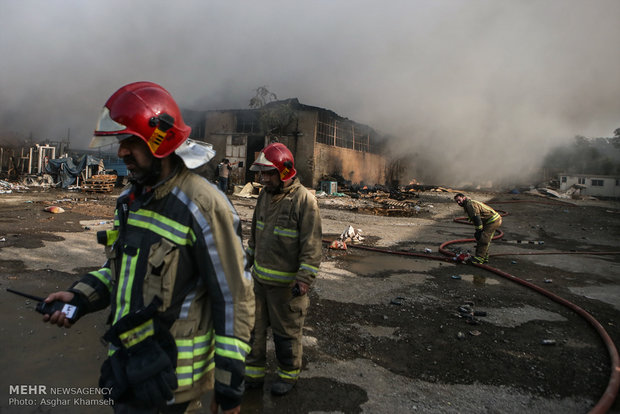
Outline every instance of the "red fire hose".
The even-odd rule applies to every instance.
[[[585,319],[597,332],[603,341],[608,351],[611,364],[611,370],[609,382],[602,396],[594,407],[588,412],[591,414],[604,414],[609,410],[616,398],[620,384],[620,357],[616,348],[612,340],[609,335],[600,323],[592,316],[582,308],[567,300],[534,284],[502,271],[496,268],[483,264],[479,264],[471,263],[475,266],[486,270],[529,288],[572,310]],[[445,247],[451,244],[474,241],[474,239],[462,239],[449,241],[444,243],[439,247],[439,251],[443,254],[455,257],[455,253],[446,250]],[[620,254],[620,252],[581,252],[581,254]],[[546,253],[549,254],[566,254],[566,252],[559,252],[557,253]],[[497,235],[493,239],[501,237],[501,235]],[[568,252],[570,253],[579,254],[579,252]]]
[[[471,263],[475,266],[486,270],[529,288],[570,309],[585,319],[597,332],[606,346],[611,361],[611,370],[609,382],[603,394],[595,406],[590,410],[588,414],[606,414],[615,401],[620,385],[620,358],[617,350],[611,338],[602,325],[592,316],[582,308],[567,300],[534,284],[490,266],[483,264],[477,264]],[[440,245],[439,250],[442,254],[449,257],[437,256],[421,253],[393,251],[361,245],[350,245],[350,247],[377,252],[425,258],[429,259],[453,262],[452,257],[457,255],[455,253],[446,249],[448,245],[475,241],[473,238],[447,241]],[[540,254],[586,254],[613,255],[620,254],[620,252],[534,252],[529,254],[533,255]],[[466,218],[455,218],[455,222],[467,224]],[[498,230],[498,234],[493,237],[494,240],[502,237],[504,233]],[[496,209],[505,216],[506,212]],[[520,202],[526,200],[515,200],[512,202]],[[327,239],[322,241],[330,243]],[[500,256],[500,254],[495,254],[494,256]],[[572,204],[562,203],[572,206]]]

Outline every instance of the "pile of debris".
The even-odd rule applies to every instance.
[[[380,185],[370,186],[353,184],[347,187],[340,187],[342,192],[328,197],[330,199],[322,201],[322,205],[334,208],[345,208],[358,213],[398,217],[410,217],[419,215],[423,209],[420,200],[419,192],[414,190],[408,190],[401,188],[390,188]],[[316,195],[323,199],[328,196],[325,192],[317,191]]]
[[[8,182],[9,181],[0,180],[0,194],[8,194],[13,192],[14,191],[18,192],[25,191],[29,190],[29,187],[20,184]]]
[[[84,180],[81,187],[82,191],[87,192],[112,192],[114,188],[117,179],[117,175],[105,174],[98,174],[100,175],[95,175],[88,179]]]
[[[350,224],[342,233],[338,238],[331,243],[329,247],[330,249],[347,250],[347,243],[358,243],[364,240],[364,237],[362,237],[362,229],[354,229]]]

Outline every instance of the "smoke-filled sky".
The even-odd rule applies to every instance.
[[[70,138],[73,147],[86,148],[102,105],[116,89],[126,83],[139,80],[155,81],[169,90],[183,108],[199,110],[246,108],[257,87],[266,86],[281,99],[296,97],[304,104],[322,107],[396,137],[391,140],[399,154],[411,154],[411,177],[431,184],[485,183],[489,181],[514,180],[534,170],[548,149],[577,135],[590,137],[611,136],[620,123],[620,0],[312,0],[211,1],[205,0],[0,0],[3,23],[0,27],[0,134],[17,134],[37,140]]]

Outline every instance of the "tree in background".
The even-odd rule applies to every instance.
[[[546,157],[544,163],[544,168],[560,173],[612,175],[620,175],[620,127],[614,130],[614,138],[588,138],[581,136],[575,136],[572,144],[559,147],[549,153]]]
[[[612,138],[613,144],[616,148],[620,149],[620,128],[616,128],[614,132],[614,138]]]
[[[293,106],[293,100],[277,101],[277,95],[268,90],[267,86],[260,86],[255,90],[256,94],[250,100],[249,107],[259,111],[259,126],[262,132],[269,137],[280,134],[286,134],[288,125],[296,124],[297,118]]]
[[[269,91],[266,86],[261,86],[255,89],[256,95],[250,99],[250,103],[249,104],[250,108],[255,109],[259,109],[264,107],[268,103],[277,100],[276,94]]]

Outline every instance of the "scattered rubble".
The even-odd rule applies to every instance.
[[[14,191],[24,191],[29,190],[29,187],[16,183],[12,183],[7,181],[1,180],[0,181],[0,194],[11,193]]]
[[[361,235],[363,230],[359,229],[354,229],[353,226],[349,225],[342,233],[340,236],[340,240],[341,240],[346,243],[351,242],[360,242],[364,240],[364,239]]]
[[[234,186],[233,195],[238,197],[247,198],[257,198],[263,186],[259,183],[253,182],[249,182],[242,186]]]

